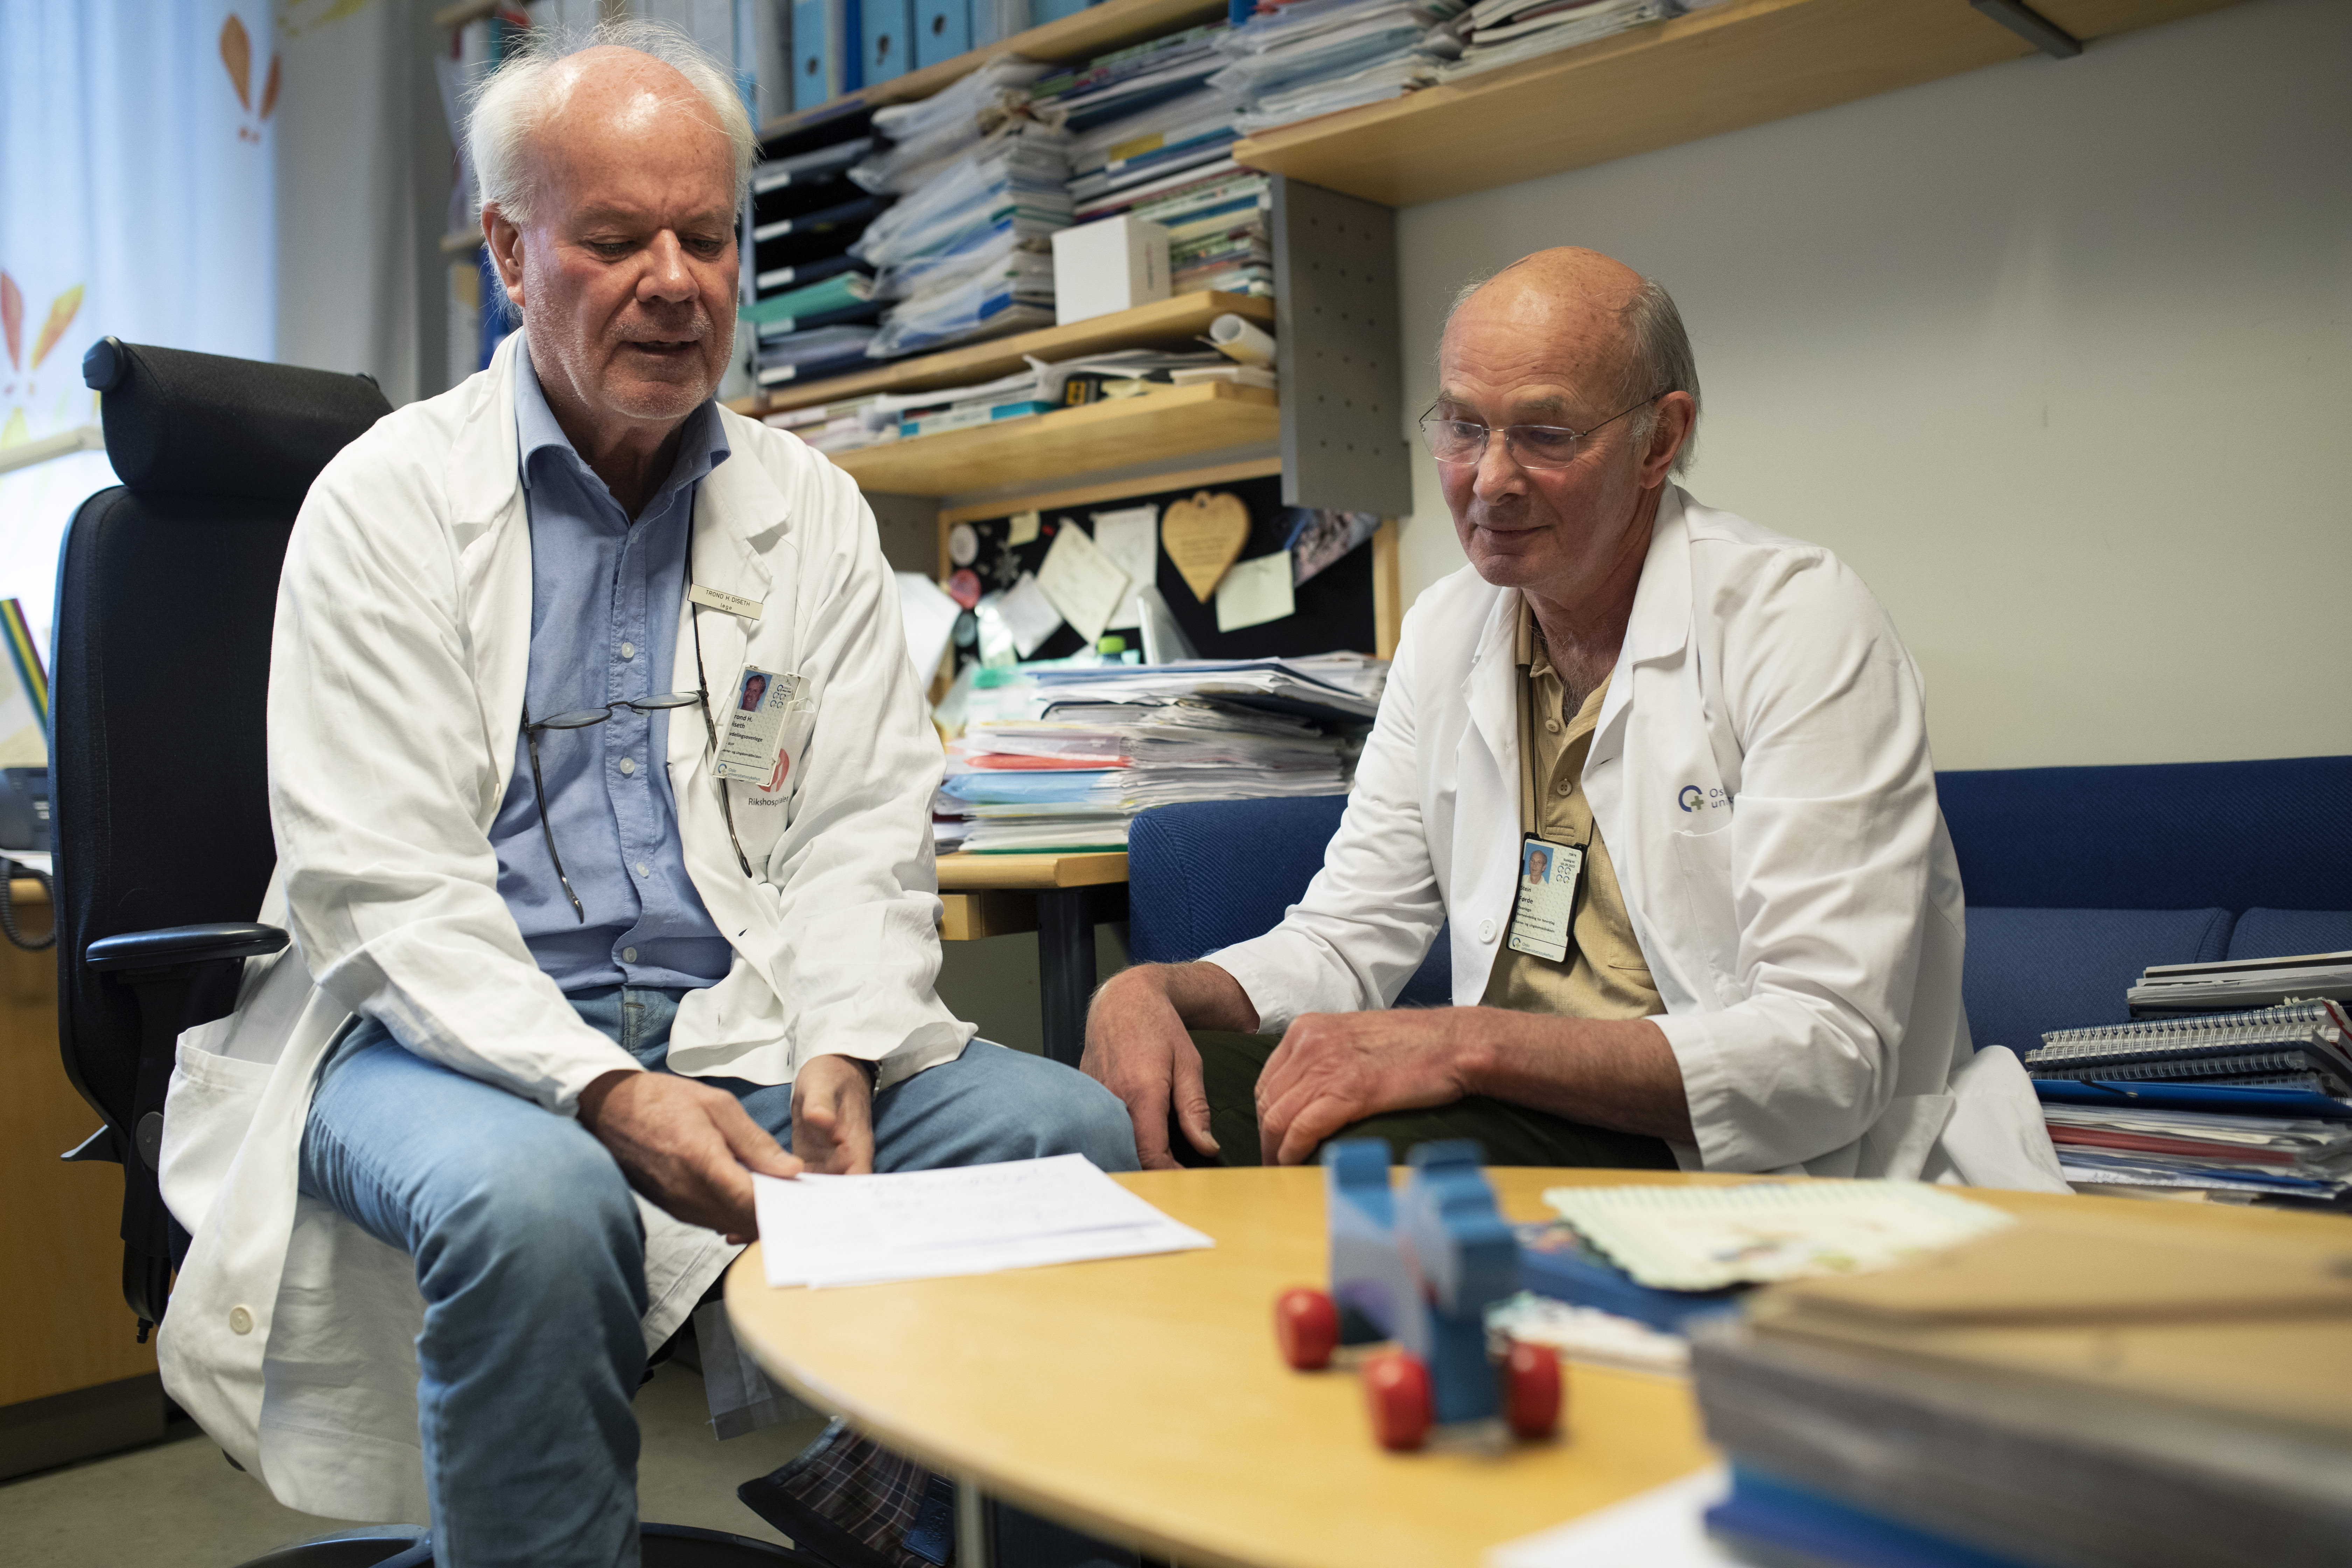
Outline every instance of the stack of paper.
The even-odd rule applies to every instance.
[[[1028,673],[1040,719],[976,719],[950,748],[950,763],[934,807],[937,842],[979,852],[1113,849],[1124,847],[1134,815],[1150,807],[1183,802],[1336,795],[1345,793],[1358,746],[1353,734],[1377,705],[1360,691],[1305,672],[1303,660],[1249,664],[1108,665],[1034,669]],[[1364,660],[1349,660],[1326,671],[1376,680]]]
[[[1219,39],[1218,47],[1232,62],[1211,81],[1241,103],[1240,128],[1249,133],[1307,117],[1399,96],[1416,79],[1415,48],[1430,25],[1455,13],[1456,0],[1300,0],[1277,10],[1263,11]]]
[[[2126,996],[2133,1018],[2274,1005],[2294,998],[2352,1001],[2352,952],[2149,966]]]
[[[793,332],[771,341],[763,338],[759,352],[757,383],[763,387],[796,381],[815,380],[864,367],[869,348],[877,334],[874,327],[860,325],[835,325]]]
[[[926,352],[947,344],[1043,325],[1054,321],[1050,236],[1071,223],[1066,133],[1023,115],[1011,117],[971,146],[975,126],[965,123],[960,156],[943,164],[872,174],[903,186],[919,178],[897,205],[876,220],[851,248],[856,256],[878,269],[878,296],[894,301],[869,352],[877,358]]]
[[[1213,1239],[1175,1221],[1115,1182],[1078,1154],[931,1172],[854,1176],[754,1177],[756,1205],[767,1281],[771,1287],[832,1287],[987,1273],[1022,1268],[1211,1247]]]
[[[2126,1081],[2037,1080],[2045,1119],[2066,1180],[2080,1186],[2202,1190],[2209,1197],[2329,1199],[2352,1190],[2352,1104],[2307,1089]]]
[[[1434,80],[1451,81],[1589,42],[1677,14],[1681,7],[1673,0],[1482,0],[1464,14],[1441,25],[1425,41],[1425,52],[1434,56],[1455,55],[1434,69]]]

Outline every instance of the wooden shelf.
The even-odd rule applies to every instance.
[[[1077,62],[1223,17],[1228,10],[1223,0],[1106,0],[1069,16],[1038,26],[988,46],[802,110],[769,121],[760,129],[762,142],[794,133],[858,107],[872,109],[929,98],[995,58],[1016,54],[1034,60],[1055,63]]]
[[[1817,110],[2034,54],[2033,46],[1959,0],[1733,0],[1727,4],[1483,75],[1266,132],[1238,142],[1234,154],[1244,164],[1394,206],[1423,203],[1609,161]],[[2084,41],[2222,8],[2239,0],[2035,0],[2037,11]]]
[[[1053,362],[1124,348],[1191,347],[1216,316],[1231,312],[1265,325],[1274,321],[1274,301],[1255,296],[1202,291],[1074,323],[994,339],[936,354],[887,363],[874,370],[803,384],[790,384],[729,403],[730,408],[748,416],[883,393],[899,393],[984,383],[1020,369],[1026,355]]]
[[[1280,426],[1277,396],[1269,391],[1223,383],[1179,387],[971,428],[832,454],[832,460],[868,492],[931,497],[1177,458],[1208,450],[1278,439]]]

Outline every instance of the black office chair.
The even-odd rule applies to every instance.
[[[54,638],[52,776],[62,1047],[67,1074],[105,1124],[68,1158],[114,1161],[125,1167],[123,1289],[142,1342],[165,1313],[172,1272],[189,1242],[162,1203],[156,1165],[177,1035],[233,1010],[244,959],[284,948],[286,932],[253,922],[275,864],[267,800],[266,695],[276,592],[288,538],[305,493],[326,462],[391,408],[372,379],[122,342],[108,337],[84,357],[85,381],[100,393],[108,453],[122,485],[93,495],[76,513],[61,552]],[[773,1568],[814,1560],[742,1536],[650,1523],[642,1527],[647,1568]],[[343,1532],[258,1559],[275,1568],[403,1568],[432,1561],[420,1528]]]

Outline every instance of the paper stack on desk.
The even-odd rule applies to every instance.
[[[772,1287],[827,1287],[977,1274],[1055,1264],[1210,1247],[1213,1238],[1173,1220],[1108,1177],[1080,1154],[929,1172],[850,1176],[753,1177],[767,1282]]]

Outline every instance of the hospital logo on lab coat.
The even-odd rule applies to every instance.
[[[1731,795],[1721,788],[1705,789],[1695,784],[1683,786],[1677,797],[1680,809],[1688,815],[1706,809],[1718,809],[1731,805]]]

